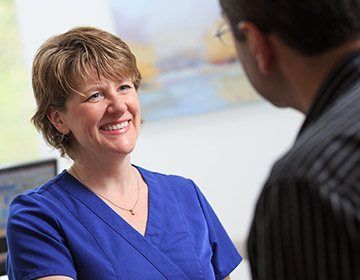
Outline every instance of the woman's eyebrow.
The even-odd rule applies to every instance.
[[[82,91],[85,93],[88,93],[94,91],[99,90],[104,88],[104,85],[102,84],[96,84],[92,85],[89,86],[85,87],[84,87]]]

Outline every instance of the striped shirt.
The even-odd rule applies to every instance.
[[[309,111],[295,143],[288,153],[275,164],[258,200],[248,242],[248,251],[253,279],[260,280],[333,280],[360,279],[360,49],[344,58],[335,68],[323,83]]]

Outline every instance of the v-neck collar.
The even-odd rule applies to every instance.
[[[138,171],[147,185],[148,187],[148,214],[146,228],[144,237],[150,242],[157,247],[160,241],[158,237],[162,231],[162,226],[160,222],[161,218],[163,212],[164,206],[163,200],[159,199],[155,199],[160,197],[159,191],[161,187],[158,182],[154,177],[154,175],[148,171],[140,167],[133,165]]]
[[[152,198],[153,194],[153,189],[157,190],[157,182],[152,178],[152,174],[146,170],[140,167],[133,165],[137,170],[146,184],[148,189],[148,215],[146,225],[145,234],[143,235],[135,229],[123,218],[118,214],[97,195],[87,187],[75,177],[65,170],[63,171],[64,179],[69,180],[69,184],[65,184],[61,186],[68,192],[77,197],[97,214],[104,214],[108,215],[110,212],[115,215],[115,219],[120,219],[122,226],[126,229],[127,227],[136,234],[139,234],[140,236],[145,238],[150,235],[151,237],[153,231],[152,226],[156,227],[156,223],[154,223],[153,214],[155,212],[161,211],[162,207],[160,206],[162,205],[161,201],[157,201]],[[67,188],[70,184],[72,188]],[[161,229],[161,227],[157,227],[157,229]],[[154,208],[159,208],[155,210]]]
[[[162,273],[168,279],[189,279],[187,275],[170,259],[159,250],[158,245],[160,241],[159,239],[161,235],[162,227],[159,222],[164,205],[161,199],[156,199],[161,187],[152,174],[148,171],[139,167],[135,166],[148,186],[148,201],[149,206],[148,215],[148,219],[144,236],[136,230],[95,194],[87,188],[67,171],[63,171],[62,179],[56,183],[67,193],[74,197],[92,212],[130,244]]]

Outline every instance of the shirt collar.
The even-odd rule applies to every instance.
[[[330,73],[324,80],[317,93],[313,101],[307,114],[304,122],[300,130],[299,135],[313,122],[337,99],[344,94],[346,94],[348,88],[355,82],[359,80],[360,76],[360,49],[357,49],[346,55],[333,69]],[[354,74],[357,69],[356,76]]]

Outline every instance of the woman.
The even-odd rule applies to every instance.
[[[49,144],[74,160],[73,166],[45,184],[16,198],[11,205],[7,228],[8,249],[7,270],[10,279],[219,279],[225,279],[242,260],[210,206],[198,188],[191,180],[176,176],[165,175],[149,171],[131,164],[130,155],[135,146],[141,125],[141,116],[137,92],[141,79],[134,57],[125,43],[112,34],[90,27],[79,27],[50,39],[40,47],[33,64],[33,88],[38,107],[32,121]]]

